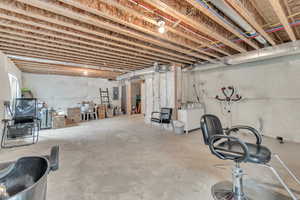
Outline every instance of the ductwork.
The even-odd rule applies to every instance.
[[[280,45],[267,47],[265,48],[236,55],[223,58],[222,63],[214,64],[196,64],[192,65],[184,70],[182,71],[190,71],[207,70],[226,67],[228,66],[232,66],[240,64],[255,62],[259,61],[264,60],[286,56],[300,54],[300,40],[295,42],[285,43]],[[141,77],[141,76],[149,74],[155,73],[155,67],[151,67],[146,69],[134,71],[117,77],[117,80],[123,80]]]
[[[257,50],[228,57],[224,58],[223,63],[215,64],[206,64],[202,65],[200,64],[196,64],[185,70],[183,71],[187,71],[192,70],[192,71],[199,70],[206,70],[224,67],[241,64],[246,63],[255,62],[263,60],[266,60],[279,57],[291,55],[300,54],[300,41],[295,41],[297,42],[291,42],[275,46],[274,47],[272,46]]]
[[[142,79],[142,76],[149,74],[155,73],[156,72],[160,73],[164,73],[171,70],[170,67],[170,65],[159,65],[158,63],[154,63],[153,67],[148,68],[140,70],[133,71],[119,76],[118,75],[117,80],[123,80],[138,79]]]
[[[118,81],[125,80],[129,80],[135,78],[135,79],[145,75],[154,73],[155,72],[154,67],[149,67],[151,68],[141,69],[143,70],[138,70],[131,72],[121,75],[116,78]]]
[[[256,34],[256,31],[240,16],[235,10],[230,7],[222,0],[208,0],[232,20],[242,28],[243,30],[252,35]],[[256,37],[254,38],[259,42],[264,45],[267,45],[267,41],[261,36]]]

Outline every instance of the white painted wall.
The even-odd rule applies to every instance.
[[[21,88],[21,72],[8,57],[1,52],[0,53],[0,120],[2,120],[4,116],[4,107],[3,102],[6,101],[10,100],[11,96],[10,92],[10,88],[8,74],[9,73],[15,76],[19,81],[20,86]],[[2,122],[0,126],[2,129]]]
[[[192,86],[195,83],[202,94],[207,108],[207,113],[215,114],[221,117],[223,122],[227,122],[225,116],[221,114],[221,107],[214,97],[220,93],[220,87],[232,85],[238,88],[240,93],[244,97],[244,101],[233,105],[233,124],[246,124],[251,125],[257,128],[263,128],[263,134],[272,137],[281,136],[288,140],[300,142],[300,55],[289,56],[258,62],[226,67],[221,69],[192,72],[185,73],[183,80],[183,101],[196,101]]]
[[[119,100],[113,101],[112,102],[113,105],[120,106],[121,104],[121,89],[118,82],[114,81],[109,81],[106,79],[97,78],[77,77],[68,76],[52,75],[44,75],[27,73],[23,73],[23,86],[30,89],[33,93],[34,97],[38,98],[39,100],[44,101],[51,107],[55,109],[60,109],[65,110],[69,107],[77,107],[79,102],[85,101],[89,101],[93,100],[95,103],[100,104],[100,97],[99,88],[105,89],[109,88],[110,97],[112,101],[113,90],[113,86],[119,87]]]

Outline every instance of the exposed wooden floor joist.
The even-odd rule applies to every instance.
[[[239,2],[234,0],[225,0],[226,2],[236,10],[237,10],[242,17],[247,21],[248,21],[250,25],[251,25],[272,45],[276,45],[276,44],[272,38],[267,34],[260,24],[258,24],[254,18],[249,12],[248,10],[243,7],[242,3]]]
[[[119,75],[123,73],[108,71],[95,69],[85,68],[75,67],[63,65],[48,64],[38,63],[34,63],[26,62],[29,64],[16,62],[16,64],[21,70],[25,72],[38,73],[48,73],[60,75],[66,75],[81,76],[83,75],[89,77],[94,77],[105,78],[114,79]]]
[[[97,15],[111,20],[116,22],[138,30],[149,34],[150,35],[158,37],[171,43],[177,44],[182,46],[188,49],[189,48],[199,53],[206,54],[206,52],[200,50],[195,43],[188,42],[188,41],[181,38],[181,35],[177,35],[177,37],[171,37],[167,34],[157,34],[155,27],[152,27],[151,30],[150,30],[139,25],[134,24],[134,21],[130,22],[129,20],[120,19],[119,14],[122,12],[116,13],[119,15],[112,15],[115,13],[111,12],[108,12],[111,10],[107,9],[102,9],[101,12],[95,9],[88,7],[94,5],[94,4],[87,5],[90,2],[86,2],[86,5],[73,1],[65,0],[59,0],[59,1],[64,3]],[[210,61],[214,61],[213,60],[205,55],[198,55],[193,53],[192,55],[199,58]],[[187,53],[186,50],[184,53],[190,54],[190,52]]]
[[[231,32],[238,37],[242,39],[249,45],[253,48],[255,49],[259,49],[260,47],[254,42],[247,38],[242,34],[235,29],[230,25],[227,23],[226,23],[220,18],[208,10],[208,9],[201,5],[197,1],[193,0],[185,0],[188,2],[203,13],[212,19],[225,28],[229,31]]]
[[[97,62],[97,63],[89,61],[83,61],[80,59],[65,57],[60,56],[47,53],[36,52],[32,51],[30,54],[28,51],[24,50],[17,50],[13,48],[1,47],[0,46],[0,50],[5,53],[9,55],[21,56],[32,57],[32,58],[47,59],[56,60],[62,62],[68,62],[85,65],[91,65],[101,67],[110,67],[113,69],[130,69],[128,70],[137,69],[141,69],[146,67],[148,66],[129,66],[129,67],[121,65],[121,64],[116,65],[109,63],[111,64]]]
[[[146,15],[146,12],[140,11],[137,10],[132,7],[128,6],[125,1],[105,0],[101,0],[101,2],[106,3],[104,4],[110,5],[116,8],[117,8],[123,12],[125,12],[131,16],[135,17],[136,18],[141,19],[153,25],[157,26],[157,20]],[[181,28],[173,26],[166,24],[166,28],[167,32],[171,32],[184,38],[188,40],[190,40],[199,44],[203,46],[200,47],[202,47],[206,46],[222,54],[226,55],[230,55],[229,53],[221,49],[209,44],[210,43],[202,38],[201,40],[200,37],[195,34],[192,34]],[[213,54],[206,51],[201,51],[201,53],[203,53],[209,56],[215,57],[216,55],[217,54]],[[90,7],[94,6],[94,4],[89,4]],[[129,3],[128,0],[127,3]]]
[[[283,25],[289,36],[292,41],[296,41],[296,37],[290,25],[285,13],[284,12],[283,8],[278,0],[269,0],[270,3],[278,17],[280,21]]]
[[[97,20],[93,18],[83,14],[79,14],[70,10],[70,9],[60,7],[57,5],[51,2],[44,2],[37,0],[16,0],[18,1],[31,6],[35,7],[66,17],[70,18],[74,20],[94,26],[100,28],[104,28],[115,32],[120,33],[129,37],[134,37],[138,39],[169,49],[185,54],[203,59],[201,55],[196,54],[184,49],[168,43],[162,42],[156,39],[152,39],[152,38],[140,33],[126,29],[121,27]]]
[[[120,57],[127,57],[130,59],[149,61],[149,60],[154,61],[160,60],[162,63],[166,62],[181,62],[176,59],[171,59],[161,58],[157,56],[143,55],[136,52],[131,52],[118,48],[118,49],[107,46],[99,45],[97,43],[87,42],[83,40],[75,39],[74,38],[61,35],[57,35],[49,33],[46,33],[42,31],[38,31],[25,28],[21,28],[16,25],[6,24],[0,22],[0,27],[5,27],[7,30],[2,29],[3,32],[15,34],[21,34],[23,38],[23,36],[32,38],[45,41],[45,42],[50,43],[62,44],[64,45],[73,47],[77,49],[80,48],[89,51],[92,53],[97,52],[106,55],[110,55]],[[182,61],[188,63],[190,61]]]
[[[238,51],[239,52],[246,52],[246,50],[238,45],[234,43],[227,38],[226,38],[218,33],[214,30],[205,24],[203,24],[199,23],[192,18],[175,9],[171,6],[166,4],[162,1],[158,0],[144,0],[144,2],[145,2],[155,7],[155,8],[163,10],[163,12],[165,12],[170,15],[182,20],[182,21],[198,30],[200,30],[211,36],[226,45]],[[174,4],[175,3],[171,4],[174,5]]]
[[[4,5],[2,5],[0,1],[0,8],[7,10],[12,11],[19,14],[33,18],[36,20],[43,20],[44,22],[48,22],[46,25],[42,23],[38,23],[21,18],[13,17],[15,21],[27,24],[33,28],[33,30],[43,28],[44,29],[53,31],[57,33],[61,33],[67,35],[71,35],[75,37],[80,37],[85,39],[108,44],[112,45],[116,45],[116,43],[103,40],[98,37],[102,38],[109,37],[114,40],[120,42],[127,44],[121,47],[130,45],[131,46],[137,46],[139,48],[150,50],[148,51],[143,51],[151,55],[151,51],[158,52],[154,54],[160,56],[164,54],[171,57],[179,58],[183,60],[195,61],[195,59],[190,58],[166,51],[143,44],[135,43],[128,40],[97,31],[79,26],[59,20],[50,17],[46,17],[40,14],[32,13],[26,11],[15,7]],[[74,30],[81,31],[83,34],[74,33],[73,29]],[[69,29],[68,31],[61,28],[56,27],[56,26],[65,27]],[[133,47],[130,49],[137,51],[137,48]],[[57,26],[47,25],[50,23]],[[6,17],[5,15],[2,17]]]
[[[294,24],[300,20],[300,9],[293,7],[294,2],[285,0],[224,0],[225,4],[233,9],[257,32],[250,35],[235,21],[222,12],[222,8],[214,6],[213,1],[205,0],[100,0],[0,0],[0,50],[7,54],[14,56],[23,56],[32,58],[53,60],[61,62],[106,68],[111,71],[118,70],[132,71],[151,67],[155,63],[167,64],[172,63],[180,64],[185,66],[201,62],[218,63],[225,57],[261,48],[266,44],[254,38],[261,36],[270,44],[274,46],[283,42],[296,41],[299,36],[299,26]],[[61,72],[58,65],[54,66],[49,64],[29,62],[18,60],[13,60],[24,70],[39,73]],[[158,33],[158,21],[164,21],[165,33]],[[265,6],[272,5],[262,11],[258,2]],[[73,75],[82,75],[82,73],[75,71]],[[38,71],[39,65],[42,69]]]
[[[95,55],[88,55],[91,54],[87,51],[80,51],[79,49],[75,49],[69,48],[65,46],[64,47],[47,43],[46,46],[44,43],[35,41],[28,40],[20,38],[12,37],[8,35],[2,34],[0,31],[0,40],[4,46],[7,43],[11,45],[11,44],[15,44],[17,48],[27,47],[31,47],[36,49],[40,49],[47,50],[51,53],[56,53],[62,55],[77,55],[78,57],[89,58],[95,61],[100,60],[98,61],[103,60],[120,63],[127,64],[145,65],[149,65],[154,64],[151,62],[145,62],[133,60],[125,59],[114,57],[105,57],[107,56],[101,54]]]

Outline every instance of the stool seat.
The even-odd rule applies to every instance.
[[[249,143],[245,143],[248,149],[249,156],[245,162],[248,162],[260,164],[264,164],[268,163],[271,159],[271,151],[266,147],[261,145]],[[215,146],[215,149],[223,152],[220,154],[226,154],[226,158],[227,157],[233,156],[232,157],[233,160],[236,155],[241,155],[245,154],[241,146],[238,142],[229,140],[221,143]]]

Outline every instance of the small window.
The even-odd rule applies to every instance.
[[[15,99],[18,98],[22,97],[21,96],[20,88],[18,79],[13,75],[12,74],[8,74],[9,78],[10,85],[11,97],[10,102],[11,100],[11,108],[13,108],[15,103]]]

